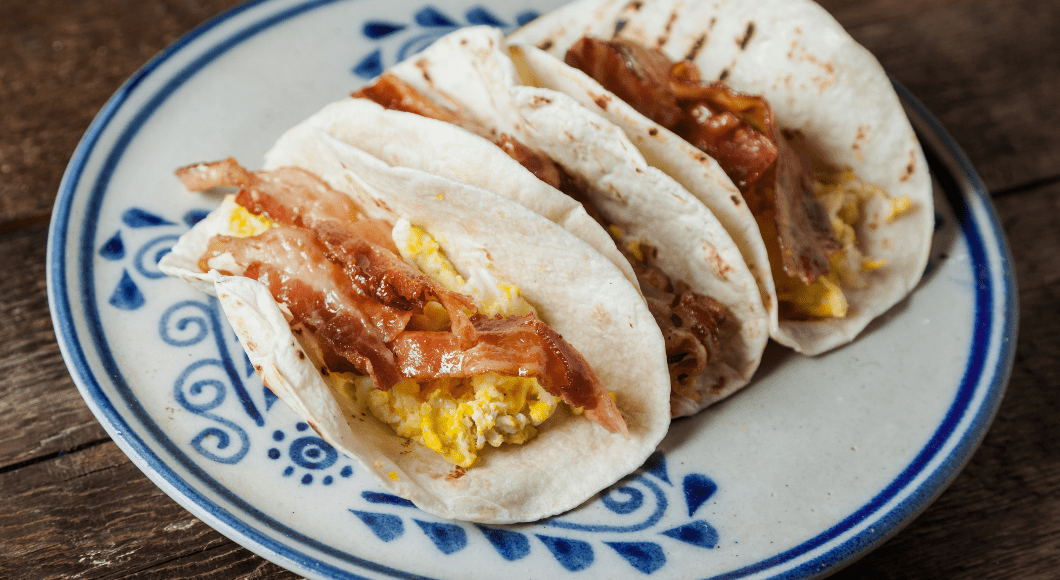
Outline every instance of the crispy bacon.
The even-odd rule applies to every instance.
[[[444,332],[405,331],[391,344],[400,368],[405,375],[423,379],[472,376],[490,373],[537,378],[545,390],[571,405],[585,409],[586,415],[612,432],[628,433],[617,407],[594,372],[578,352],[557,333],[530,314],[521,317],[489,318],[479,314],[471,318],[477,332],[475,343],[469,348],[463,348],[452,334]]]
[[[266,285],[277,301],[287,306],[295,320],[302,323],[319,338],[325,351],[336,354],[350,361],[358,372],[371,376],[376,387],[387,390],[402,379],[397,364],[386,344],[404,330],[411,316],[411,312],[389,308],[355,290],[340,267],[325,256],[323,249],[308,231],[283,225],[271,228],[257,236],[245,238],[214,236],[201,260],[201,267],[206,270],[211,259],[226,253],[245,269],[242,275],[259,281]]]
[[[680,136],[715,159],[744,195],[756,216],[772,220],[778,233],[777,240],[785,272],[808,283],[828,272],[828,259],[840,246],[820,204],[812,195],[807,174],[795,151],[787,144],[766,101],[760,97],[737,93],[721,82],[703,83],[694,64],[688,61],[673,63],[659,51],[618,39],[609,42],[586,37],[578,41],[566,54],[565,62],[589,75],[641,113]]]

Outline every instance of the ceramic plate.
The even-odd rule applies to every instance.
[[[813,360],[771,345],[753,386],[693,418],[676,421],[657,453],[641,469],[572,513],[531,525],[487,527],[435,518],[382,491],[367,469],[332,449],[261,385],[213,300],[158,272],[157,259],[216,202],[184,191],[172,173],[178,165],[233,156],[252,166],[282,131],[443,34],[462,25],[488,23],[510,29],[553,7],[550,0],[532,2],[263,0],[246,4],[203,25],[167,49],[129,80],[99,113],[69,165],[55,206],[49,244],[49,295],[58,340],[81,394],[113,439],[152,480],[191,512],[250,550],[310,578],[616,578],[804,578],[831,572],[886,540],[928,505],[957,474],[983,436],[1001,398],[1015,347],[1016,294],[1007,249],[984,187],[959,149],[924,108],[899,88],[931,157],[936,180],[937,230],[929,269],[914,293],[871,325],[855,343]]]

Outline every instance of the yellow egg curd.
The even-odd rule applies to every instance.
[[[882,189],[859,180],[850,170],[835,172],[819,172],[814,175],[814,195],[824,205],[841,248],[829,258],[829,273],[819,277],[809,285],[784,273],[778,255],[771,250],[769,255],[782,316],[786,318],[810,318],[843,317],[847,315],[849,305],[844,289],[862,289],[869,283],[869,274],[886,266],[888,261],[865,256],[858,247],[856,229],[861,221],[866,204],[877,197],[885,199],[890,203],[890,210],[884,221],[889,223],[913,207],[910,197],[888,198]],[[761,224],[763,237],[776,236],[775,226],[767,232],[769,224]]]

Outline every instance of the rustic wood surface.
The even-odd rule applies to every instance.
[[[45,283],[47,224],[64,167],[92,118],[121,82],[158,51],[201,22],[235,4],[232,0],[0,0],[0,265],[0,448],[0,578],[295,578],[293,574],[248,552],[196,519],[154,486],[116,447],[83,403],[63,363],[50,322]],[[968,154],[987,184],[1011,244],[1021,301],[1020,331],[1015,366],[1004,402],[980,449],[950,487],[911,525],[866,557],[836,574],[834,578],[1056,578],[1060,572],[1060,298],[1060,38],[1060,4],[1050,0],[827,0],[823,5],[881,60],[886,69],[932,110]]]

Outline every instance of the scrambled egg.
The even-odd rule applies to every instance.
[[[770,260],[775,276],[778,299],[786,307],[785,315],[791,317],[845,317],[848,310],[848,302],[843,288],[863,289],[869,282],[868,274],[885,266],[888,261],[865,256],[857,247],[856,228],[861,220],[863,206],[874,197],[887,197],[880,188],[861,181],[850,171],[829,173],[819,173],[814,176],[815,195],[823,204],[831,220],[831,225],[842,247],[829,259],[829,273],[808,284],[784,274],[777,258],[771,253]],[[910,197],[889,199],[890,212],[886,219],[888,223],[913,207]],[[763,231],[764,236],[770,233]]]
[[[352,386],[358,399],[366,402],[373,415],[392,426],[398,435],[420,441],[427,447],[440,454],[449,462],[466,468],[472,466],[487,443],[494,447],[507,443],[522,444],[536,435],[536,427],[553,414],[560,400],[546,392],[535,379],[488,374],[464,379],[440,379],[418,382],[408,378],[386,392],[376,389],[368,377],[354,376]]]

